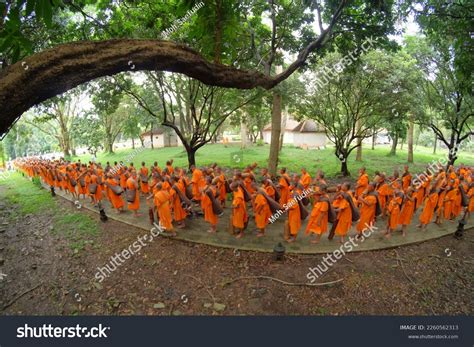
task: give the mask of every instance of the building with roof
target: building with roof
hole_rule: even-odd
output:
[[[284,123],[284,127],[282,124],[282,132],[284,132],[283,139],[283,144],[292,145],[303,148],[322,148],[326,146],[327,142],[327,136],[324,127],[318,123],[311,120],[307,120],[297,121],[289,117]],[[263,134],[264,140],[267,144],[271,142],[271,123],[264,127]]]
[[[167,147],[175,147],[179,145],[178,137],[175,132],[171,129],[165,129],[164,127],[160,127],[151,131],[143,132],[140,136],[143,141],[146,148],[151,148],[152,142],[154,148]]]

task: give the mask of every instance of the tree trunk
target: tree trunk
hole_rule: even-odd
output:
[[[375,148],[376,136],[376,132],[374,129],[372,136],[372,145],[371,149],[374,150]]]
[[[132,139],[132,149],[135,149],[135,142],[133,136]]]
[[[113,154],[114,153],[113,148],[113,143],[112,141],[108,141],[107,144],[107,151],[109,154]]]
[[[154,149],[153,136],[153,125],[150,131],[150,141],[151,149]]]
[[[186,148],[188,160],[188,168],[191,168],[192,165],[196,165],[195,158],[196,149],[188,147]]]
[[[438,139],[437,135],[435,135],[433,149],[433,154],[436,154],[437,148]]]
[[[262,130],[259,130],[259,136],[260,140],[264,141],[262,140],[264,140],[264,135]]]
[[[345,177],[350,176],[350,173],[348,169],[347,162],[347,158],[344,158],[341,162],[341,171],[340,171],[342,175],[343,176]]]
[[[413,153],[414,127],[413,116],[411,116],[409,122],[408,135],[407,133],[408,139],[408,153],[407,162],[409,163],[413,163]]]
[[[395,156],[396,154],[397,147],[398,143],[398,135],[395,135],[392,140],[392,145],[391,150],[389,154],[391,156]]]
[[[247,147],[247,128],[245,122],[242,121],[241,124],[241,133],[240,131],[241,139],[241,149],[243,149]]]
[[[279,146],[281,130],[281,122],[282,118],[281,105],[281,96],[279,92],[275,90],[273,93],[272,118],[271,129],[271,136],[270,151],[268,163],[268,167],[270,175],[276,175],[278,163]]]
[[[357,139],[357,144],[356,161],[360,162],[361,160],[362,162],[362,139],[363,138],[359,137]],[[359,119],[357,119],[355,124],[356,132],[357,130],[356,134],[360,135],[361,133],[361,124]]]
[[[402,138],[402,140],[400,146],[400,150],[403,150],[403,146],[405,139]]]

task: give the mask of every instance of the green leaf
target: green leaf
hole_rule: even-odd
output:
[[[35,8],[36,1],[34,0],[29,0],[27,1],[26,10],[25,12],[26,16],[27,16],[31,14]]]
[[[43,8],[43,19],[48,28],[50,28],[52,25],[52,19],[53,11],[51,2],[48,0],[43,0],[44,3]]]

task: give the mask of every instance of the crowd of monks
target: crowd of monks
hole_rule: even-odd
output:
[[[90,197],[92,204],[100,206],[102,199],[108,199],[112,207],[121,214],[126,206],[136,217],[140,217],[140,195],[143,196],[148,208],[150,223],[154,223],[156,219],[166,232],[175,235],[176,228],[185,228],[186,218],[196,218],[202,215],[209,226],[209,233],[217,232],[218,221],[226,207],[227,197],[232,197],[229,231],[237,238],[242,238],[248,226],[250,217],[254,219],[258,237],[264,236],[267,225],[282,215],[285,221],[284,236],[287,242],[295,242],[303,221],[308,218],[305,234],[311,234],[310,243],[318,243],[323,234],[328,233],[331,240],[336,235],[342,243],[354,224],[358,237],[379,218],[386,221],[385,237],[390,237],[393,232],[400,231],[404,237],[416,211],[420,210],[418,227],[424,230],[430,222],[440,224],[446,221],[453,221],[460,216],[467,219],[474,208],[474,168],[465,166],[441,168],[435,173],[430,169],[414,176],[406,165],[402,174],[396,171],[390,176],[377,171],[371,180],[364,167],[360,169],[358,178],[353,189],[349,181],[329,188],[321,170],[313,178],[303,167],[300,173],[291,174],[283,167],[277,177],[272,177],[266,168],[258,169],[257,164],[250,165],[243,170],[234,170],[231,177],[226,176],[224,170],[216,164],[206,167],[191,166],[189,172],[185,168],[174,167],[171,159],[162,169],[156,161],[150,168],[143,162],[140,167],[115,162],[113,166],[108,162],[104,167],[99,163],[70,162],[62,159],[48,160],[38,158],[16,159],[13,166],[30,177],[40,177],[43,183],[72,195],[73,199]]]

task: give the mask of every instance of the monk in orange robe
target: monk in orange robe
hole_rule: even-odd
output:
[[[205,182],[202,171],[197,168],[193,165],[191,166],[192,176],[192,180],[191,178],[192,186],[193,200],[198,201],[200,201],[202,196],[202,190],[205,186]]]
[[[90,175],[89,188],[89,195],[95,204],[96,204],[102,200],[102,185],[100,185],[98,181],[99,181],[98,176],[93,171]],[[92,184],[96,185],[96,189],[95,193],[90,192],[90,188]]]
[[[173,163],[173,159],[170,160],[166,162],[166,167],[168,175],[170,175],[174,174],[174,169],[172,165]]]
[[[409,169],[408,165],[405,165],[404,168],[404,172],[402,176],[402,188],[404,192],[407,192],[411,184],[412,176],[410,172],[409,173]]]
[[[185,208],[183,208],[181,199],[178,194],[173,187],[170,191],[170,198],[172,202],[172,207],[174,219],[177,224],[177,228],[185,228],[185,220],[187,216],[187,212]],[[179,191],[185,194],[185,188],[183,182],[176,177],[177,176],[173,176],[170,182],[171,186],[176,185]]]
[[[225,176],[220,167],[216,168],[217,188],[219,192],[219,200],[223,209],[225,206],[227,194],[226,185],[226,180]]]
[[[288,210],[288,224],[290,236],[286,241],[290,243],[294,242],[301,227],[301,211],[297,200],[296,199],[296,194],[293,194],[287,202],[286,207]]]
[[[393,190],[385,180],[385,176],[382,172],[379,176],[378,180],[379,180],[377,189],[379,201],[382,212],[382,218],[384,218],[386,214],[386,210],[387,204],[388,201],[390,196],[393,195]]]
[[[402,226],[401,230],[402,232],[402,236],[406,236],[406,230],[408,225],[410,225],[412,218],[414,214],[415,204],[415,200],[413,194],[413,189],[409,187],[405,195],[399,217],[398,224]]]
[[[391,237],[391,233],[397,229],[400,216],[401,206],[403,199],[403,193],[397,190],[395,190],[391,199],[387,207],[387,211],[389,215],[387,222],[387,228],[385,234],[386,237],[389,238]]]
[[[154,204],[158,214],[160,226],[167,232],[174,236],[176,235],[173,228],[171,211],[170,202],[170,195],[167,191],[162,189],[162,183],[157,183],[156,187],[156,192],[154,196]]]
[[[109,175],[109,176],[106,181],[107,189],[107,195],[112,205],[117,211],[117,213],[119,213],[123,212],[123,208],[125,204],[123,200],[121,195],[116,195],[111,188],[111,186],[120,186],[117,180]]]
[[[290,178],[286,173],[286,168],[282,168],[280,171],[281,176],[279,180],[280,196],[280,200],[279,202],[282,206],[288,202],[290,189],[289,190],[290,182]]]
[[[271,180],[267,178],[263,178],[262,184],[263,182],[263,187],[265,191],[268,196],[275,200],[276,194],[276,192],[272,185]]]
[[[259,189],[254,195],[255,200],[253,205],[255,214],[255,220],[256,226],[258,230],[257,237],[265,236],[265,230],[270,218],[272,214],[267,200],[262,193],[262,189]]]
[[[365,167],[363,167],[359,169],[359,177],[356,184],[355,191],[355,197],[357,198],[362,195],[363,192],[367,189],[369,182],[369,177],[367,173],[366,175],[366,171]]]
[[[150,191],[149,180],[149,171],[147,167],[145,166],[145,162],[142,162],[139,174],[140,182],[140,187],[141,193],[145,196],[147,196],[148,195]]]
[[[433,218],[434,214],[434,210],[438,201],[438,191],[436,191],[433,187],[432,191],[430,187],[429,186],[428,188],[428,192],[424,202],[424,207],[422,212],[419,218],[420,224],[417,226],[422,229],[426,229],[427,224],[429,224]]]
[[[233,192],[232,211],[232,223],[234,230],[234,234],[237,234],[236,238],[240,238],[244,236],[244,230],[246,226],[248,219],[243,191],[237,182],[234,182],[230,185]]]
[[[467,195],[469,199],[469,204],[467,208],[467,215],[469,219],[471,213],[474,211],[474,182],[470,182],[470,187],[467,193]]]
[[[73,198],[77,198],[76,188],[77,184],[76,176],[77,178],[77,176],[75,172],[72,168],[69,168],[67,171],[66,175],[67,179],[67,187],[68,191],[72,194]]]
[[[367,189],[366,193],[360,195],[357,200],[357,201],[360,206],[360,218],[359,222],[356,227],[357,233],[358,233],[357,237],[361,237],[363,231],[372,226],[375,220],[376,211],[377,197],[374,193],[375,188],[373,184],[369,183],[366,189]]]
[[[216,188],[212,187],[211,182],[212,179],[209,175],[206,179],[208,184],[204,188],[202,194],[201,203],[201,207],[204,213],[204,220],[208,222],[211,226],[208,232],[211,233],[217,233],[217,228],[218,218],[213,209],[212,202],[211,198],[209,197],[208,193],[212,194],[214,198],[216,194]]]
[[[301,170],[302,176],[301,174],[300,182],[305,190],[308,189],[311,183],[311,177],[305,168],[302,168]]]
[[[349,191],[350,187],[350,183],[346,182],[341,185],[341,190],[336,196],[333,202],[333,206],[335,209],[337,224],[335,230],[335,235],[340,237],[340,244],[344,243],[345,237],[352,226],[352,210],[350,204],[345,196],[346,193],[350,200],[352,197]]]
[[[322,234],[326,232],[328,227],[328,220],[329,202],[322,199],[322,191],[318,189],[314,193],[314,205],[312,210],[310,216],[305,232],[308,234],[316,234],[316,238],[309,241],[312,243],[319,243]]]
[[[448,220],[452,220],[453,218],[453,214],[452,212],[457,193],[457,189],[455,189],[453,185],[454,181],[451,181],[447,188],[446,193],[444,197],[443,204],[443,211],[444,219]]]
[[[127,206],[129,210],[133,211],[134,215],[134,217],[138,217],[142,215],[138,212],[138,211],[140,207],[140,198],[138,188],[138,181],[136,172],[135,170],[131,172],[131,176],[127,179],[126,185],[129,192],[134,192],[135,196],[134,201],[132,202],[128,202],[128,206]]]

